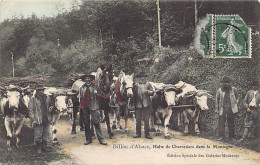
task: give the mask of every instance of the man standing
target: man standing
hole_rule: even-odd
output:
[[[30,118],[31,122],[34,132],[34,142],[36,143],[37,149],[37,153],[46,152],[51,152],[52,150],[52,148],[51,147],[47,147],[47,143],[49,136],[50,123],[48,119],[48,112],[46,102],[46,97],[44,93],[44,87],[37,87],[35,91],[35,94],[31,97],[28,105],[29,113]]]
[[[95,76],[91,75],[85,75],[81,78],[85,80],[85,84],[81,87],[79,91],[80,97],[80,108],[82,108],[83,122],[84,120],[85,128],[85,134],[86,142],[83,144],[86,145],[92,143],[92,135],[94,134],[94,130],[89,128],[91,127],[91,119],[95,128],[98,139],[100,144],[104,145],[108,145],[107,144],[104,140],[104,138],[101,131],[100,120],[100,114],[99,109],[98,102],[96,98],[97,91],[96,90],[93,81],[95,78]]]
[[[235,138],[235,127],[234,123],[235,117],[238,111],[238,105],[237,107],[238,101],[238,92],[236,88],[232,86],[231,85],[231,80],[229,77],[225,76],[222,81],[222,87],[217,90],[216,97],[216,101],[215,106],[216,110],[215,110],[219,115],[219,141],[223,140],[225,137],[225,123],[227,119],[228,126],[229,138],[231,139]]]
[[[149,120],[151,108],[151,100],[150,95],[151,97],[154,93],[154,92],[151,85],[147,80],[148,75],[143,72],[140,73],[140,74],[135,77],[140,78],[140,81],[134,85],[134,99],[136,114],[136,136],[135,134],[134,138],[140,138],[141,136],[141,121],[143,118],[144,122],[145,138],[149,139],[153,139],[152,138],[149,133]]]
[[[243,142],[245,141],[247,137],[249,132],[256,123],[257,117],[257,106],[260,102],[260,101],[259,82],[255,80],[255,81],[252,82],[252,89],[248,91],[243,101],[243,104],[246,110],[246,115],[244,123],[244,127],[245,127],[242,138],[238,141]]]

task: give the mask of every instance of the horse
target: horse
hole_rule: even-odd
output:
[[[97,70],[95,78],[95,83],[97,91],[97,97],[99,104],[100,110],[102,110],[104,111],[106,126],[107,124],[107,130],[110,138],[112,138],[114,135],[115,134],[111,131],[109,114],[110,110],[109,102],[110,96],[111,90],[110,92],[110,87],[112,83],[113,79],[112,65],[111,65],[107,67],[102,66]]]
[[[24,103],[22,95],[22,91],[21,88],[16,86],[11,85],[7,88],[6,93],[6,97],[4,97],[1,101],[1,109],[5,117],[5,126],[7,134],[7,142],[8,150],[11,150],[11,140],[12,138],[16,138],[16,146],[18,147],[20,142],[21,130],[24,124],[24,120],[25,118],[28,114],[28,109]]]
[[[120,112],[124,112],[125,128],[124,126],[125,132],[128,132],[127,123],[128,118],[128,114],[129,108],[131,104],[131,100],[133,100],[133,78],[134,74],[130,75],[125,75],[125,73],[121,71],[117,80],[114,86],[114,100],[118,101],[117,102],[118,106],[115,106],[116,122],[113,122],[113,124],[116,124],[116,128],[118,133],[120,130]]]

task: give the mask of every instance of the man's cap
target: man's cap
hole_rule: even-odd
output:
[[[95,76],[90,74],[86,74],[80,77],[80,79],[84,81],[86,77],[87,78],[88,77],[93,80],[95,79]]]
[[[226,76],[224,76],[221,82],[231,82],[232,81],[230,77]]]

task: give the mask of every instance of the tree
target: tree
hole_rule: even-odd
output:
[[[57,46],[52,42],[44,40],[46,39],[41,39],[34,37],[32,37],[29,43],[29,45],[26,52],[26,57],[24,58],[19,59],[16,64],[18,66],[17,71],[18,69],[18,75],[25,75],[50,74],[54,73],[55,69],[54,70],[53,65],[55,65],[59,59],[58,55],[57,54]]]

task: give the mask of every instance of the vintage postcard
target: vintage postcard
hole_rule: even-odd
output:
[[[220,0],[0,0],[0,143],[0,164],[129,164],[188,164],[237,165],[260,164],[260,9],[260,0],[234,0],[230,1]]]

